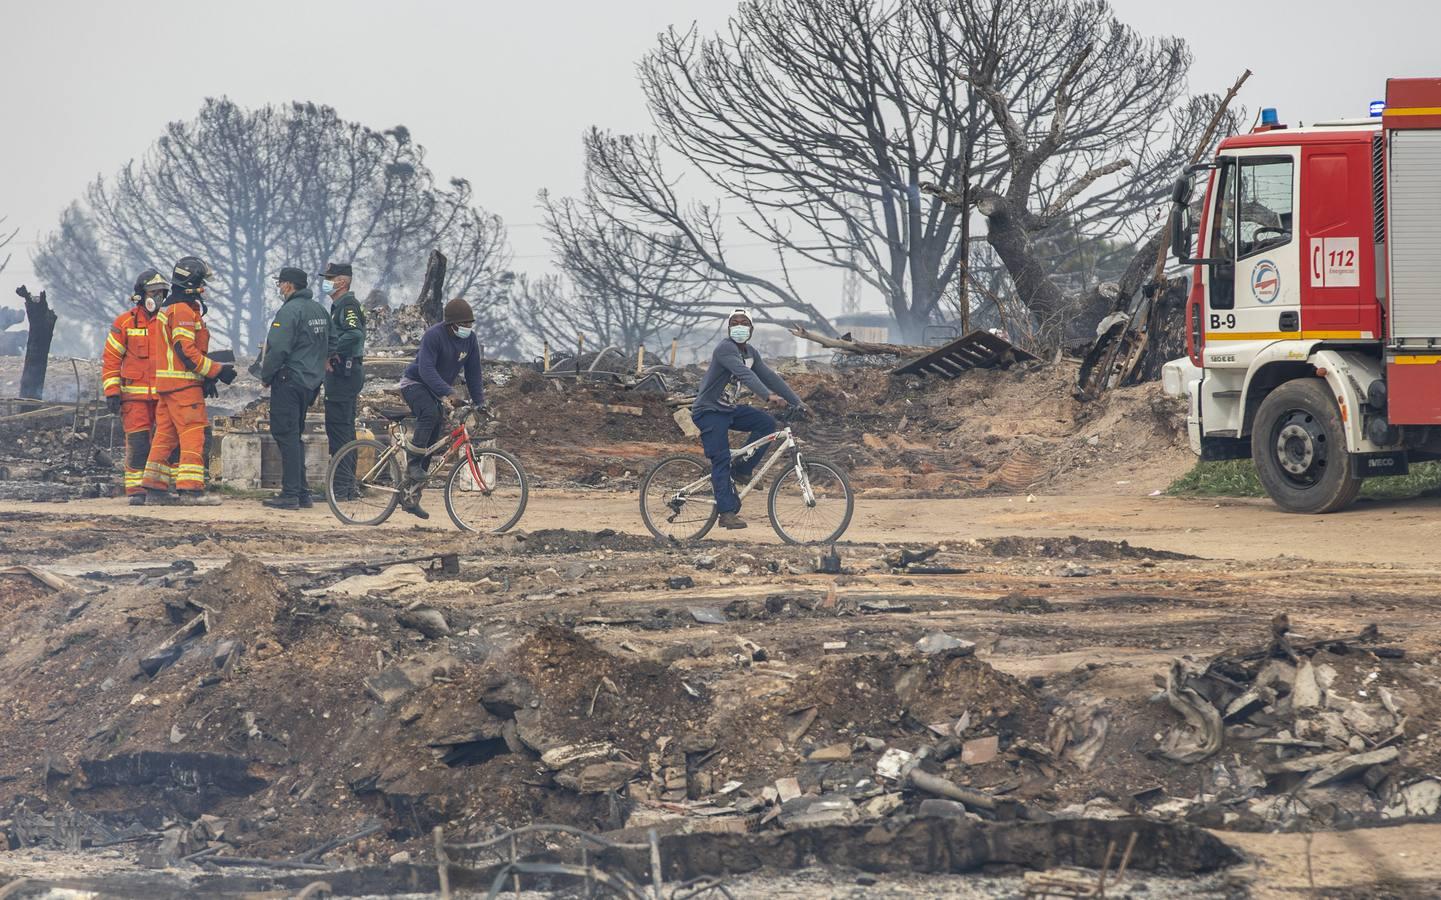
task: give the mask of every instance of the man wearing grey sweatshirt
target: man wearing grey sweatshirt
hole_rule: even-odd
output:
[[[740,504],[734,485],[748,483],[755,469],[769,449],[769,445],[764,446],[749,459],[732,464],[728,434],[732,430],[749,432],[747,443],[756,441],[777,430],[777,422],[768,412],[734,402],[741,384],[772,406],[804,408],[804,404],[778,374],[768,367],[748,342],[753,332],[753,322],[744,309],[736,309],[729,318],[728,336],[715,347],[710,365],[691,408],[692,419],[700,430],[704,451],[712,466],[712,482],[721,526],[732,529],[745,528],[746,524],[738,515]]]

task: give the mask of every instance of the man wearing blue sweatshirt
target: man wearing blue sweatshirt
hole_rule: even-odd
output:
[[[728,433],[732,430],[749,432],[746,442],[751,443],[775,432],[777,421],[765,411],[736,403],[739,387],[743,385],[771,406],[804,408],[804,404],[779,375],[766,365],[756,350],[748,345],[754,324],[745,309],[735,309],[729,318],[727,336],[715,347],[711,362],[691,409],[693,421],[700,430],[704,451],[711,464],[713,489],[722,528],[737,529],[748,527],[738,514],[740,503],[734,485],[747,483],[770,447],[765,445],[749,459],[732,465]]]
[[[426,448],[436,443],[442,435],[445,421],[441,400],[451,396],[453,405],[464,405],[455,395],[453,386],[462,370],[472,403],[479,408],[484,402],[479,344],[474,332],[474,313],[465,299],[457,298],[445,304],[443,321],[424,332],[416,360],[404,370],[399,387],[416,420],[411,442],[414,447]],[[427,476],[430,459],[427,455],[411,453],[406,475],[410,482],[423,482]],[[413,491],[414,500],[402,504],[402,508],[422,519],[430,517],[419,505],[420,489]]]

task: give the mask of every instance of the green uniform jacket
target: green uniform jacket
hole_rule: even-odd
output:
[[[261,380],[269,386],[282,370],[288,370],[297,383],[308,390],[315,391],[321,386],[331,345],[329,318],[324,308],[313,299],[310,289],[298,289],[290,294],[277,313],[269,330],[262,358]]]
[[[356,398],[363,387],[364,379],[362,364],[364,354],[366,331],[366,320],[361,304],[353,293],[348,292],[333,301],[330,313],[331,334],[335,345],[332,352],[339,357],[340,363],[334,371],[325,375],[325,397],[330,400],[348,400]]]

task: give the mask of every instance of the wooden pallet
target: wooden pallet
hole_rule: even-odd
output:
[[[937,376],[951,380],[972,369],[1002,367],[1021,361],[1036,361],[1037,357],[990,332],[978,330],[946,344],[923,356],[905,363],[891,371],[891,375]]]

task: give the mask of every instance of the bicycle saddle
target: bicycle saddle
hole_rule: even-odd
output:
[[[407,408],[382,408],[377,410],[378,414],[385,419],[392,422],[398,422],[411,416],[411,411]]]

